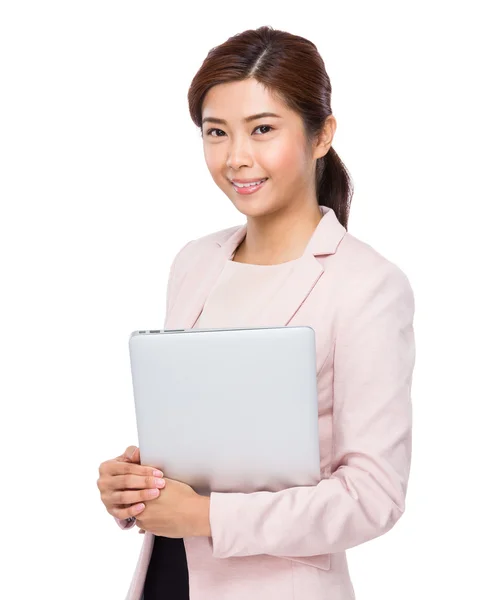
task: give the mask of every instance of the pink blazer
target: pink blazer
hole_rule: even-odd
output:
[[[234,493],[212,493],[210,504],[211,538],[184,538],[188,564],[191,600],[340,600],[355,599],[344,551],[387,533],[403,514],[411,461],[411,432],[412,422],[411,389],[415,357],[413,290],[403,270],[345,230],[332,209],[322,207],[324,215],[291,275],[252,326],[309,325],[316,333],[319,430],[322,480],[317,486],[291,488],[280,492]],[[247,224],[222,230],[187,243],[177,254],[170,269],[165,324],[166,329],[192,328],[222,268],[246,234]],[[137,565],[125,600],[140,600],[155,536],[146,531]]]

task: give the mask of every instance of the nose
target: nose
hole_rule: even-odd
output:
[[[243,166],[251,166],[253,162],[248,143],[237,138],[235,141],[230,143],[226,166],[231,169],[238,170]]]

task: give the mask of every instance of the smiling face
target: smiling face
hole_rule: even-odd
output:
[[[254,217],[263,216],[291,206],[298,207],[308,203],[317,204],[315,188],[315,159],[325,155],[329,148],[335,127],[334,116],[329,117],[328,138],[322,137],[322,143],[309,149],[305,145],[305,137],[301,117],[272,96],[266,88],[254,79],[215,85],[206,94],[202,109],[202,133],[204,153],[207,166],[215,183],[226,194],[241,213]],[[269,178],[255,193],[239,194],[229,180],[233,179],[258,180]],[[262,113],[277,114],[246,120]]]

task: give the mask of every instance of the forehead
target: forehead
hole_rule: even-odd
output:
[[[202,107],[202,118],[213,117],[225,120],[229,123],[233,121],[240,122],[247,116],[264,112],[274,112],[285,119],[290,112],[280,100],[275,98],[261,83],[254,79],[248,80],[218,84],[212,87],[206,94]]]

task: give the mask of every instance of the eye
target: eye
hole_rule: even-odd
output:
[[[211,135],[211,132],[215,132],[213,131],[224,133],[222,129],[212,128],[207,131],[207,135],[211,137],[223,137],[220,135],[214,135],[216,136]],[[268,125],[258,125],[254,130],[254,131],[257,129],[266,128],[270,130],[273,130],[274,128]],[[260,135],[266,135],[264,134],[269,132],[268,131],[264,132]]]
[[[225,133],[221,130],[216,128],[212,128],[207,131],[207,135],[212,137],[221,137],[220,135],[212,136],[211,133],[212,132],[216,131],[218,132]]]
[[[267,125],[261,125],[256,128],[256,129],[263,128],[268,128],[270,130],[274,129],[271,126]],[[268,133],[268,131],[267,131],[264,133]]]

